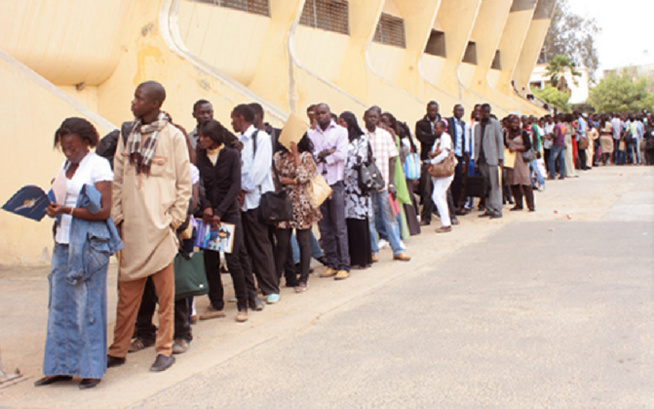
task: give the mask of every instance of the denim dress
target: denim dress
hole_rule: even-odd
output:
[[[43,370],[45,376],[67,375],[98,379],[102,378],[106,370],[107,336],[107,309],[106,282],[109,256],[123,247],[111,217],[105,221],[90,221],[74,218],[71,223],[69,244],[55,243],[49,279],[49,310]],[[101,207],[100,201],[101,195],[93,185],[84,185],[80,193],[76,207],[88,209],[92,213],[97,213]]]

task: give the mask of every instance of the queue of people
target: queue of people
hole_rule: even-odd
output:
[[[231,113],[231,130],[213,118],[213,107],[207,99],[195,102],[192,113],[198,125],[188,134],[162,110],[166,95],[163,85],[150,80],[137,86],[131,108],[135,118],[100,141],[96,130],[85,118],[67,118],[55,133],[55,143],[67,157],[52,185],[56,200],[46,211],[56,222],[51,272],[49,313],[43,371],[45,376],[34,383],[37,387],[81,377],[80,389],[96,387],[108,369],[125,364],[128,353],[154,346],[155,358],[150,371],[163,371],[174,365],[176,355],[188,351],[192,338],[191,323],[227,316],[221,272],[228,270],[234,288],[237,322],[248,321],[248,312],[281,302],[281,277],[297,295],[308,292],[313,257],[326,267],[318,277],[346,280],[353,270],[367,269],[380,260],[380,249],[390,245],[393,261],[410,262],[405,240],[428,226],[435,214],[441,221],[436,233],[449,233],[472,208],[476,197],[481,217],[502,218],[503,199],[514,203],[513,211],[523,210],[523,195],[529,212],[536,209],[533,191],[544,188],[542,162],[548,162],[550,179],[558,168],[562,178],[568,176],[575,163],[582,169],[608,159],[605,138],[615,130],[604,116],[596,122],[560,116],[540,120],[510,116],[499,122],[488,104],[477,105],[466,123],[463,106],[456,105],[451,118],[441,118],[437,102],[428,103],[425,116],[415,124],[416,145],[409,126],[375,105],[365,111],[360,122],[352,111],[335,115],[324,102],[307,108],[310,125],[303,137],[287,146],[279,142],[280,131],[265,123],[263,108],[257,103],[236,105]],[[176,297],[173,261],[179,249],[193,253],[193,219],[217,229],[224,222],[235,226],[232,247],[228,254],[204,248],[203,258],[208,287],[209,306],[198,314],[192,298]],[[107,347],[106,281],[110,255],[118,253],[118,297],[113,342]],[[290,218],[272,224],[262,219],[261,201],[266,192],[286,190],[293,208]],[[306,186],[319,174],[331,188],[331,196],[318,206],[313,205]],[[567,147],[585,138],[592,140],[589,158]],[[362,183],[363,170],[377,174],[377,184]],[[643,133],[652,137],[651,115]],[[623,126],[640,133],[638,124]],[[151,322],[157,309],[158,327]]]

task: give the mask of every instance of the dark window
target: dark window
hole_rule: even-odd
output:
[[[303,25],[335,32],[343,34],[349,34],[348,13],[348,2],[345,0],[306,0],[299,23]]]
[[[437,56],[446,57],[446,52],[445,33],[438,30],[432,29],[427,44],[425,48],[425,53]]]
[[[492,62],[491,68],[494,69],[500,70],[502,69],[501,64],[501,55],[500,50],[496,50],[496,52],[494,58]]]
[[[239,10],[247,12],[266,16],[270,16],[268,0],[194,0],[199,2],[212,4],[216,5],[220,7],[225,7]]]
[[[404,20],[386,13],[382,13],[374,36],[373,41],[384,44],[387,44],[404,48],[406,47],[404,24]]]
[[[472,41],[469,41],[464,55],[462,60],[464,63],[477,64],[477,60],[476,43]]]

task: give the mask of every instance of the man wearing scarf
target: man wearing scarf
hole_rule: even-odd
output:
[[[165,97],[165,91],[162,85],[153,81],[147,81],[137,87],[131,107],[135,120],[128,135],[121,135],[126,140],[118,143],[114,161],[115,178],[112,187],[112,217],[117,226],[125,247],[120,258],[118,285],[117,313],[113,344],[109,347],[107,367],[123,365],[134,330],[134,324],[147,278],[151,276],[156,289],[159,305],[158,315],[159,323],[155,345],[157,356],[151,371],[162,371],[170,367],[175,361],[172,352],[174,325],[174,275],[172,262],[178,250],[178,246],[175,231],[185,220],[192,189],[187,145],[184,135],[170,121],[170,117],[160,109]]]

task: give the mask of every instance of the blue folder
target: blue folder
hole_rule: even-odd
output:
[[[37,221],[41,221],[46,213],[46,209],[50,203],[55,201],[53,193],[51,189],[47,194],[43,189],[38,186],[32,185],[28,185],[23,187],[19,190],[3,205],[2,209],[21,216]]]

